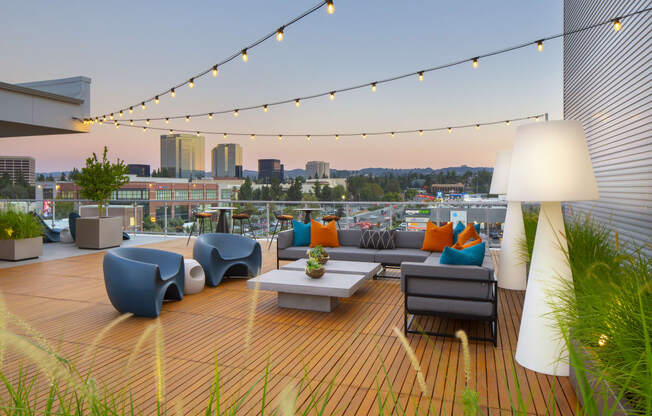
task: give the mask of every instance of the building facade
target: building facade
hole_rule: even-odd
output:
[[[127,164],[129,176],[130,175],[134,175],[140,177],[147,177],[151,176],[150,171],[150,165],[146,164]]]
[[[187,134],[173,134],[160,136],[161,176],[177,178],[200,178],[204,176],[205,156],[205,137]]]
[[[649,69],[649,58],[652,54],[649,30],[652,24],[652,15],[647,12],[624,19],[620,32],[603,26],[564,37],[563,54],[563,111],[565,120],[579,120],[583,125],[600,195],[600,200],[569,204],[574,211],[588,212],[616,232],[621,239],[628,239],[650,254],[652,239],[652,96],[649,91],[652,80],[652,73]],[[564,32],[570,31],[652,6],[652,1],[606,0],[592,0],[589,8],[585,0],[564,0]]]
[[[243,178],[243,167],[242,163],[243,155],[242,147],[238,144],[229,143],[231,144],[220,144],[212,150],[211,154],[212,168],[212,176],[214,177],[231,178]]]
[[[305,168],[306,172],[306,178],[330,178],[330,166],[329,162],[319,161],[308,161]]]
[[[268,184],[271,183],[273,178],[277,178],[282,183],[284,179],[284,165],[277,159],[258,159],[258,180],[259,182]]]
[[[22,176],[29,184],[34,185],[35,183],[35,158],[24,156],[0,156],[0,177],[7,173],[13,182],[11,183],[15,183],[18,177],[22,175]]]

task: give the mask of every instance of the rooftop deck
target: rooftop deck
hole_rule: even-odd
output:
[[[403,301],[398,281],[393,279],[368,280],[353,298],[342,300],[334,312],[326,313],[281,309],[277,307],[275,293],[258,292],[248,354],[245,347],[247,330],[254,291],[245,289],[245,280],[228,279],[216,288],[206,288],[201,294],[186,296],[182,302],[165,303],[160,319],[163,327],[165,355],[165,387],[167,402],[173,408],[179,400],[186,414],[198,414],[205,409],[214,375],[214,365],[217,358],[224,401],[231,402],[259,380],[238,414],[259,414],[266,363],[270,362],[267,402],[276,407],[282,389],[291,384],[299,385],[306,370],[313,389],[321,382],[320,395],[328,388],[327,384],[335,377],[335,385],[325,414],[373,414],[378,412],[376,383],[385,395],[389,390],[381,363],[386,369],[389,380],[407,414],[414,414],[416,402],[424,415],[430,399],[421,394],[416,375],[400,342],[393,333],[393,327],[402,328]],[[33,326],[83,371],[91,364],[84,355],[98,333],[119,315],[110,304],[105,291],[102,272],[102,251],[85,255],[0,269],[0,289],[8,309]],[[497,349],[490,343],[470,342],[471,366],[470,386],[479,392],[480,403],[485,414],[511,414],[511,406],[517,399],[509,396],[516,388],[512,367],[529,404],[528,413],[572,415],[576,413],[577,400],[567,378],[556,378],[531,372],[513,363],[524,292],[501,290],[499,294],[499,337]],[[97,345],[92,377],[116,391],[130,384],[137,404],[144,414],[152,414],[155,409],[154,350],[152,341],[145,342],[129,372],[125,368],[139,337],[155,320],[132,317],[110,329]],[[464,388],[464,367],[461,345],[456,339],[409,335],[408,339],[420,362],[435,410],[441,414],[462,414],[460,397]],[[486,330],[477,326],[465,327],[463,323],[428,318],[419,321],[424,326],[440,325],[452,332],[462,326],[471,334]],[[192,244],[186,248],[185,239],[175,239],[148,246],[178,252],[189,258],[192,254]],[[15,378],[17,363],[15,352],[5,355],[5,372]],[[263,250],[265,272],[275,267],[275,250]],[[310,399],[308,391],[299,394],[298,407],[305,407]]]

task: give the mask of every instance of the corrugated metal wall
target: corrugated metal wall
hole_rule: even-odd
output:
[[[652,39],[652,13],[648,12],[622,20],[622,28],[618,33],[610,27],[603,26],[565,37],[563,65],[564,87],[564,119],[582,121],[585,130],[600,194],[600,201],[573,203],[574,210],[587,210],[619,232],[620,237],[635,241],[637,246],[646,246],[647,254],[652,253],[652,195]],[[652,0],[564,0],[564,32],[652,6]]]

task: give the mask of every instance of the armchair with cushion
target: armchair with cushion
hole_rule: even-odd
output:
[[[193,249],[193,257],[204,268],[207,284],[214,287],[220,284],[227,272],[232,276],[255,276],[259,274],[262,267],[262,254],[260,245],[257,241],[240,235],[220,233],[210,233],[199,236],[195,241]]]
[[[130,248],[117,248],[107,251],[103,261],[103,267],[106,290],[112,304],[120,313],[132,313],[137,316],[151,317],[153,318],[159,316],[163,300],[182,300],[184,291],[184,265],[183,256],[176,253],[153,249],[134,247]]]

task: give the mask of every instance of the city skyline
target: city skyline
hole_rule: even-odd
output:
[[[255,169],[258,158],[282,158],[287,169],[301,168],[306,160],[328,159],[334,169],[354,169],[364,166],[403,168],[414,166],[438,168],[457,165],[492,166],[495,151],[510,147],[517,123],[475,129],[397,136],[330,138],[284,138],[256,137],[252,143],[248,133],[315,133],[401,130],[500,120],[547,112],[553,120],[561,117],[561,41],[549,41],[541,53],[534,47],[482,60],[477,70],[466,65],[426,74],[422,83],[413,78],[378,86],[376,93],[366,89],[337,95],[332,102],[327,98],[274,107],[267,113],[255,111],[216,116],[214,120],[171,121],[169,125],[153,122],[151,127],[243,132],[245,137],[206,136],[206,155],[219,143],[236,143],[245,147],[244,168]],[[561,31],[560,4],[523,4],[513,1],[495,5],[476,1],[444,6],[429,3],[389,4],[379,11],[365,3],[338,2],[336,14],[315,13],[286,31],[283,41],[270,40],[250,53],[248,63],[238,60],[224,66],[217,77],[202,77],[193,88],[179,88],[175,100],[167,98],[134,115],[186,114],[248,105],[319,92],[441,64]],[[49,14],[36,14],[33,31],[27,34],[18,22],[35,7],[52,8],[38,1],[30,4],[14,3],[7,11],[6,31],[13,44],[0,44],[6,62],[1,73],[3,81],[12,83],[79,75],[91,77],[91,113],[108,111],[150,95],[211,64],[308,7],[312,2],[233,4],[221,9],[194,2],[182,7],[172,2],[159,2],[155,8],[140,3],[119,21],[123,30],[111,37],[116,46],[90,58],[86,51],[105,41],[104,33],[119,22],[96,4],[85,5],[84,28],[61,27],[57,22],[69,22],[76,5],[61,4]],[[110,156],[158,168],[157,132],[95,125],[88,134],[51,136],[46,140],[26,137],[0,140],[0,154],[29,154],[37,159],[40,171],[54,171],[82,165],[86,157],[108,145]],[[163,32],[152,27],[143,31],[142,18],[156,21],[194,22],[188,31]],[[285,62],[295,62],[299,55],[301,65],[288,67]],[[490,21],[510,22],[505,25],[486,24]],[[39,52],[23,57],[22,50]]]

